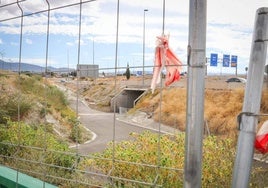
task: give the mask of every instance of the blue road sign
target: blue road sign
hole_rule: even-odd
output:
[[[137,71],[137,75],[139,76],[142,75],[142,71]]]
[[[233,55],[231,57],[231,67],[237,67],[237,56]]]
[[[230,59],[230,55],[228,55],[224,54],[223,57],[223,67],[229,67]]]
[[[210,66],[217,66],[218,58],[218,54],[211,53],[210,60]]]

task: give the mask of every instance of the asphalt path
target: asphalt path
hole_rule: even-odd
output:
[[[131,138],[129,134],[133,132],[140,133],[147,129],[140,127],[121,121],[117,120],[116,116],[119,114],[102,112],[91,109],[82,99],[78,99],[73,95],[68,94],[68,98],[70,103],[70,107],[74,110],[78,109],[79,121],[88,129],[93,133],[93,140],[87,142],[83,144],[78,145],[78,152],[81,154],[88,154],[102,151],[106,148],[108,143],[114,140],[117,141],[128,140]]]

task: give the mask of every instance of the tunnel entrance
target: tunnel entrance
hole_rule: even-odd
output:
[[[148,89],[134,88],[124,88],[121,92],[111,99],[111,111],[114,112],[114,111],[117,112],[123,113],[127,111],[128,109],[133,108],[138,100],[146,93]]]

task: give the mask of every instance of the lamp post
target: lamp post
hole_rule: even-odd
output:
[[[97,77],[97,75],[95,75],[95,72],[98,70],[95,70],[95,46],[94,37],[93,35],[92,44],[92,53],[93,53],[92,55],[93,69],[92,68],[93,72],[94,84]]]
[[[144,75],[145,69],[144,71],[145,61],[145,55],[144,57],[145,53],[145,12],[149,11],[147,10],[149,9],[144,9],[143,22],[143,74],[142,72],[143,78],[143,88],[144,86],[144,79],[145,73]]]

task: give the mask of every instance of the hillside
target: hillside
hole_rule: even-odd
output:
[[[241,83],[225,83],[226,77],[206,77],[205,104],[205,119],[211,136],[204,136],[202,183],[202,187],[230,187],[235,156],[237,136],[238,132],[236,119],[242,108],[244,96],[244,91],[245,85]],[[131,133],[134,140],[121,142],[115,145],[115,155],[113,152],[114,148],[111,144],[103,153],[97,153],[97,158],[115,158],[120,161],[129,161],[132,163],[119,163],[114,166],[113,173],[120,177],[134,179],[140,181],[149,179],[155,177],[154,170],[141,166],[130,165],[140,163],[153,164],[157,163],[157,153],[159,145],[161,145],[161,164],[166,167],[177,168],[183,168],[184,154],[184,133],[176,135],[178,137],[166,136],[161,137],[152,133],[146,132],[142,134]],[[150,91],[137,103],[136,107],[130,110],[127,115],[131,116],[138,111],[146,112],[148,117],[165,124],[184,131],[185,127],[186,95],[186,77],[183,77],[180,81],[167,88],[158,88],[153,95]],[[55,80],[75,91],[78,86],[79,92],[86,100],[91,107],[100,110],[106,111],[110,109],[110,99],[123,88],[141,85],[142,81],[142,77],[132,77],[128,80],[121,76],[115,78],[113,77],[99,78],[95,80],[91,79],[64,81]],[[251,180],[250,187],[263,187],[267,186],[267,164],[254,160],[251,175]],[[167,171],[162,170],[159,176],[159,181],[168,187],[182,187],[180,177],[177,172]],[[81,163],[81,168],[86,169],[93,166],[106,175],[112,167],[110,162],[105,160],[99,160],[87,160]],[[262,98],[261,113],[267,113],[268,109],[268,90],[264,87]],[[146,77],[145,83],[150,85],[150,78]],[[267,155],[260,155],[262,159],[267,160]],[[122,185],[128,187],[128,183],[123,182]],[[264,120],[264,118],[260,118],[260,125]],[[158,144],[160,138],[160,144]]]
[[[20,71],[24,72],[39,73],[45,72],[45,66],[41,66],[33,64],[25,63],[12,62],[8,62],[1,60],[0,61],[0,69],[8,71],[12,71],[17,72],[19,71],[19,65],[20,67]],[[71,68],[57,68],[49,66],[48,69],[49,72],[53,72],[61,74],[62,73],[67,73],[68,71],[70,72],[75,70]]]
[[[82,133],[87,131],[76,128],[77,123],[74,112],[68,106],[68,102],[65,95],[54,86],[56,82],[75,91],[79,88],[79,92],[92,108],[105,111],[109,109],[110,99],[122,88],[141,83],[142,77],[134,77],[126,81],[124,77],[108,78],[100,78],[96,80],[87,79],[79,80],[68,80],[64,78],[43,78],[38,75],[29,75],[21,74],[20,78],[17,74],[7,72],[0,72],[0,111],[1,115],[0,130],[0,154],[5,157],[0,158],[0,164],[27,171],[31,174],[35,171],[37,177],[62,187],[88,187],[88,182],[105,187],[107,182],[102,179],[91,174],[97,172],[105,175],[108,174],[113,164],[114,168],[110,175],[141,181],[150,181],[156,177],[155,171],[159,170],[158,182],[165,187],[182,187],[183,175],[178,176],[178,172],[171,169],[183,169],[184,153],[184,132],[174,136],[168,135],[160,135],[147,131],[141,134],[133,133],[129,135],[132,139],[119,142],[114,145],[108,144],[106,149],[102,152],[87,156],[75,155],[69,145],[73,141],[82,142],[84,138]],[[231,136],[237,133],[236,126],[236,116],[241,110],[244,85],[227,85],[222,78],[206,78],[206,98],[205,115],[211,133],[218,136],[210,136],[204,137],[204,149],[202,186],[207,187],[228,187],[232,177],[232,169],[235,156],[236,137]],[[184,130],[185,120],[186,88],[186,79],[182,77],[182,80],[171,87],[156,90],[155,94],[147,93],[139,102],[136,107],[128,112],[142,111],[152,115],[155,121],[159,120],[170,126],[174,126],[180,130]],[[251,177],[251,187],[262,187],[267,185],[267,164],[254,162]],[[263,92],[262,112],[267,113],[267,90]],[[126,187],[134,186],[124,182],[116,181],[119,185]],[[160,167],[153,169],[152,166],[160,162]],[[115,158],[117,162],[112,164],[111,160]],[[146,78],[146,84],[150,83],[150,79]],[[43,172],[49,174],[44,179]],[[18,157],[15,161],[13,156]],[[53,176],[59,178],[54,180]],[[48,123],[48,119],[53,120]],[[82,184],[77,185],[77,181]],[[18,112],[18,103],[20,107]]]
[[[223,76],[221,77],[217,76],[212,77],[206,77],[205,104],[205,122],[209,129],[210,133],[214,135],[233,136],[237,134],[237,123],[236,119],[238,114],[241,112],[243,104],[245,84],[241,83],[226,83],[225,80],[229,77]],[[186,105],[186,96],[187,78],[183,76],[180,81],[175,83],[170,87],[160,89],[159,87],[152,95],[150,91],[137,103],[136,107],[128,113],[133,113],[136,111],[146,112],[148,115],[152,114],[152,118],[156,121],[160,121],[164,124],[177,128],[183,131],[185,128],[186,115],[185,117]],[[114,78],[98,78],[97,80],[85,79],[78,82],[81,94],[92,108],[104,111],[110,111],[110,101],[113,96],[124,87],[128,87],[140,85],[142,81],[142,77],[131,77],[130,80],[126,80],[125,77],[117,77],[116,83]],[[260,113],[268,113],[268,89],[264,84]],[[65,86],[70,88],[75,91],[77,86],[77,81],[75,80],[63,83]],[[149,76],[145,78],[145,82],[148,86],[150,83],[150,78]],[[264,120],[264,118],[260,118],[260,125]],[[160,104],[160,97],[162,102]]]
[[[57,89],[56,86],[50,85],[44,78],[39,75],[29,74],[21,74],[20,78],[18,74],[7,71],[0,71],[0,123],[6,123],[9,121],[14,122],[21,121],[32,126],[42,125],[46,125],[52,129],[52,133],[58,138],[70,143],[75,142],[74,133],[74,125],[76,121],[76,117],[75,113],[68,105],[67,99],[63,92]],[[87,140],[89,136],[86,134],[80,138],[80,142]],[[80,131],[86,133],[88,131]]]
[[[218,135],[233,136],[237,133],[237,122],[236,120],[237,116],[242,110],[244,95],[244,89],[238,88],[239,89],[225,90],[218,90],[206,89],[205,94],[205,110],[204,114],[205,122],[209,128],[209,132],[214,135]],[[137,105],[135,109],[145,111],[148,113],[154,113],[153,117],[155,121],[160,121],[165,124],[175,127],[181,130],[185,130],[186,112],[186,88],[168,88],[161,91],[161,95],[159,90],[155,95],[147,94]],[[268,109],[268,91],[264,89],[262,97],[261,113],[267,113]],[[162,97],[162,103],[158,102],[160,101],[160,94]],[[260,119],[260,123],[263,123],[264,119]],[[161,103],[161,112],[160,109],[160,105]]]

